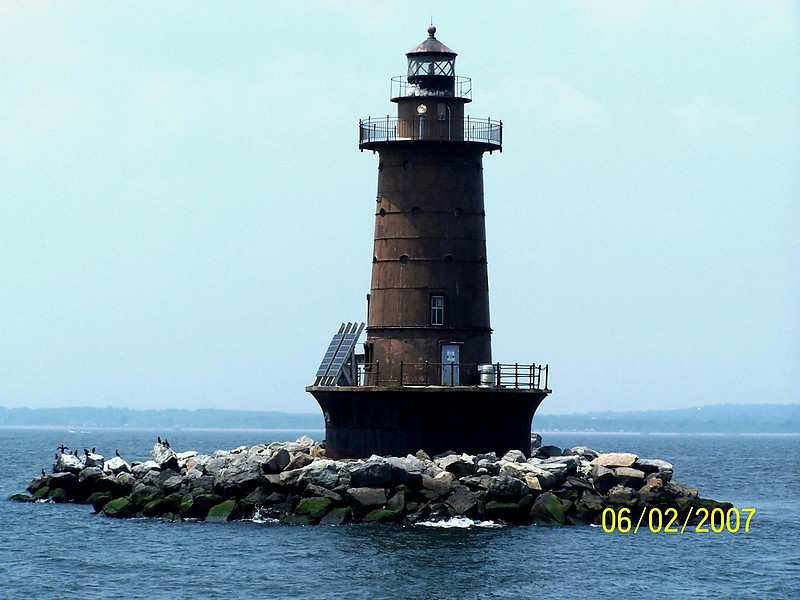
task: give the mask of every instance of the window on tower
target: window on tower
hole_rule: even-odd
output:
[[[433,295],[431,298],[431,325],[440,326],[444,324],[444,296],[438,295]]]

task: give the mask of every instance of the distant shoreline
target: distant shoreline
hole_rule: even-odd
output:
[[[800,404],[720,404],[681,409],[649,410],[618,412],[611,411],[561,414],[535,414],[531,429],[543,433],[618,435],[660,435],[695,434],[699,435],[760,434],[800,435]],[[0,428],[42,428],[86,430],[91,429],[158,431],[255,431],[270,432],[293,431],[323,432],[325,424],[322,413],[291,413],[276,411],[252,411],[228,409],[169,409],[147,410],[114,407],[8,408],[0,406]]]
[[[218,432],[267,433],[290,432],[315,433],[324,433],[324,429],[295,427],[291,428],[231,428],[185,427],[176,428],[164,427],[129,427],[54,425],[0,425],[0,430],[48,430],[59,431],[66,430],[76,433],[90,433],[94,431],[168,432]],[[721,437],[739,436],[746,437],[800,437],[800,433],[788,432],[655,432],[620,431],[543,430],[538,430],[533,432],[543,435],[562,435],[635,436],[688,436]]]

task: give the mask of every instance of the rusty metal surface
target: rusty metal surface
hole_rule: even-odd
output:
[[[482,172],[482,149],[452,144],[418,145],[413,147],[398,145],[381,148],[376,209],[372,276],[367,333],[368,362],[378,361],[387,380],[399,380],[400,361],[411,363],[440,362],[441,344],[461,343],[460,363],[491,363],[489,302]],[[439,294],[445,298],[444,325],[438,326],[430,324],[430,297]]]
[[[455,52],[435,38],[436,28],[431,25],[428,29],[428,38],[407,52],[407,56],[412,56],[418,54],[437,54],[457,56]]]
[[[536,409],[548,393],[540,391],[469,388],[403,388],[391,390],[384,388],[322,388],[308,387],[322,408],[326,421],[326,454],[333,458],[348,458],[367,457],[373,454],[402,456],[423,449],[431,456],[450,450],[472,454],[495,452],[501,455],[513,448],[529,456],[532,417]]]

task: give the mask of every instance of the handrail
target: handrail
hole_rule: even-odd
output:
[[[458,386],[490,388],[525,389],[549,391],[549,364],[494,363],[482,365],[474,363],[449,363],[419,362],[414,363],[401,361],[399,379],[381,378],[380,365],[377,361],[373,363],[359,363],[356,381],[357,386],[399,387],[412,386],[419,387],[442,386]],[[464,383],[457,382],[459,375],[463,376]]]
[[[502,121],[494,120],[490,118],[483,119],[473,118],[439,120],[432,116],[415,116],[411,118],[387,117],[380,118],[367,118],[359,121],[359,147],[367,147],[371,144],[398,141],[455,141],[487,144],[493,149],[500,149],[502,145]]]

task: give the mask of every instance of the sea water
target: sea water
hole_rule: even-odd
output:
[[[169,438],[174,449],[204,452],[295,438],[305,434],[320,440],[322,431],[158,431],[37,429],[0,429],[0,598],[362,598],[366,599],[487,598],[800,598],[800,508],[797,485],[800,468],[800,436],[697,435],[543,434],[544,443],[566,447],[582,445],[605,451],[631,451],[643,457],[665,459],[675,464],[675,480],[699,488],[700,495],[756,510],[748,532],[653,533],[642,527],[638,533],[608,533],[599,527],[508,526],[457,519],[433,527],[374,524],[339,526],[287,526],[267,520],[214,524],[196,522],[170,523],[147,519],[117,520],[93,514],[90,506],[46,503],[24,504],[4,500],[19,491],[44,467],[49,471],[58,444],[80,449],[94,447],[108,458],[118,449],[127,461],[145,460],[158,434]]]

